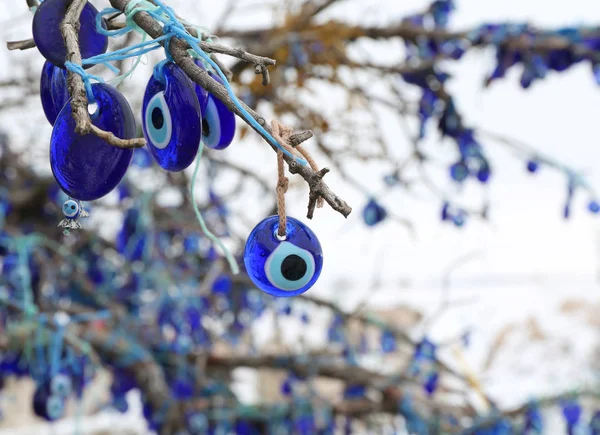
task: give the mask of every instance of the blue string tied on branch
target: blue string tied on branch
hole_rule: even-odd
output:
[[[164,33],[163,37],[155,39],[155,42],[162,38],[168,40],[173,37],[177,37],[186,41],[194,52],[212,68],[217,73],[226,89],[232,102],[240,112],[243,119],[264,137],[273,146],[280,150],[286,155],[302,166],[308,165],[308,162],[300,157],[291,153],[284,147],[276,141],[272,135],[250,115],[237,98],[226,77],[217,64],[201,49],[199,45],[201,41],[189,33],[181,22],[176,17],[172,9],[159,0],[154,2],[160,9],[160,14],[153,8],[141,8],[135,12],[138,12],[142,10],[148,13],[155,19],[163,24],[163,29]],[[168,52],[167,46],[164,51]]]

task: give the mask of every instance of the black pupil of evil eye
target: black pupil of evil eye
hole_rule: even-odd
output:
[[[307,265],[304,259],[297,255],[288,255],[283,261],[281,265],[281,272],[283,276],[287,279],[291,281],[296,281],[303,277],[307,270]]]
[[[151,115],[152,119],[152,123],[154,127],[154,128],[159,129],[163,127],[164,121],[164,117],[161,109],[157,107],[155,108],[154,108]]]

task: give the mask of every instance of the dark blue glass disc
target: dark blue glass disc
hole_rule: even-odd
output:
[[[60,29],[60,25],[72,0],[45,0],[37,7],[32,23],[32,32],[34,41],[39,51],[45,58],[56,66],[63,68],[66,60],[66,49]],[[83,59],[89,58],[106,52],[108,45],[108,37],[96,32],[96,18],[98,11],[91,3],[87,2],[82,11],[80,21],[81,25],[78,37],[81,55]],[[93,65],[87,65],[83,68],[88,68]]]
[[[124,149],[113,146],[93,134],[81,136],[75,132],[75,122],[72,116],[70,101],[68,102],[58,115],[52,132],[50,148],[50,162],[52,171],[59,186],[70,197],[84,201],[96,200],[106,195],[117,186],[125,174],[131,161],[133,153],[133,149]],[[92,89],[99,108],[90,117],[94,125],[122,139],[130,139],[135,137],[136,131],[134,115],[125,97],[112,86],[105,84],[93,84]]]

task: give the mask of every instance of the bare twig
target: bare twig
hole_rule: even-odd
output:
[[[179,38],[172,38],[169,48],[174,60],[194,82],[201,86],[226,105],[233,112],[242,118],[242,113],[233,102],[225,87],[210,77],[208,73],[196,65],[194,61],[188,53],[189,45]],[[346,217],[353,211],[350,206],[333,192],[322,179],[327,170],[322,170],[316,173],[308,166],[301,166],[285,154],[284,158],[288,164],[291,173],[300,175],[308,183],[310,188],[309,217],[312,217],[311,206],[318,197],[323,197],[326,202],[335,210]],[[274,61],[249,54],[240,49],[232,49],[218,45],[202,43],[201,48],[209,51],[232,55],[264,67],[271,65]],[[162,27],[157,21],[144,11],[140,11],[134,15],[134,21],[150,36],[155,39],[163,35]],[[241,103],[245,110],[266,130],[270,132],[270,128],[267,124],[265,119],[242,102]],[[126,8],[130,0],[111,0],[112,7],[122,10]],[[271,145],[276,152],[276,147]]]
[[[112,133],[103,130],[93,125],[90,119],[88,111],[88,102],[84,83],[82,77],[78,74],[68,70],[67,84],[71,100],[72,114],[76,124],[75,129],[76,133],[83,135],[92,133],[112,145],[121,148],[137,148],[145,146],[145,140],[140,138],[128,139],[123,139],[119,138]],[[78,39],[80,24],[79,18],[87,0],[73,0],[68,9],[60,28],[67,50],[67,60],[77,65],[82,66],[82,61]]]
[[[14,41],[10,41],[6,42],[8,50],[25,50],[36,47],[36,45],[33,39],[25,39],[27,40]]]

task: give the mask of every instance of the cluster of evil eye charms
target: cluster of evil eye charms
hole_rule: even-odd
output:
[[[67,52],[60,29],[60,25],[70,4],[71,0],[46,0],[36,9],[32,30],[36,46],[45,59],[40,82],[40,95],[45,116],[53,128],[50,144],[50,165],[57,184],[71,199],[62,207],[65,218],[58,225],[66,230],[82,228],[77,218],[86,216],[80,201],[93,201],[105,196],[120,184],[132,160],[133,150],[114,146],[96,135],[78,133],[73,115],[67,84],[67,70],[65,65]],[[201,139],[208,148],[223,149],[230,145],[235,134],[235,116],[227,107],[201,87],[193,83],[181,69],[172,62],[160,62],[147,85],[143,101],[142,128],[150,154],[160,167],[169,171],[180,171],[188,167],[197,155]],[[129,103],[117,89],[105,83],[91,85],[92,96],[87,95],[96,108],[89,113],[93,125],[121,139],[131,139],[137,136],[135,119]],[[80,18],[79,43],[83,59],[106,53],[109,40],[100,27],[107,28],[103,19],[97,20],[99,13],[91,3],[86,2]],[[206,71],[202,62],[197,61],[197,65]],[[220,81],[217,75],[209,73],[215,80]]]
[[[244,254],[244,261],[247,274],[259,289],[273,296],[286,297],[302,294],[313,286],[321,273],[323,262],[322,249],[318,239],[311,229],[301,222],[291,217],[287,218],[285,238],[278,236],[279,222],[278,216],[271,216],[260,222],[251,232],[246,243]]]
[[[148,82],[144,97],[142,119],[143,132],[148,144],[149,151],[159,166],[166,170],[176,172],[189,167],[197,155],[201,140],[208,147],[214,149],[224,149],[231,144],[235,131],[235,115],[220,101],[216,99],[200,86],[193,83],[181,69],[172,62],[157,65],[155,72]],[[196,61],[197,66],[205,69],[201,61]],[[210,74],[215,80],[221,81],[216,75]]]
[[[65,374],[60,373],[45,381],[38,385],[34,393],[33,402],[33,407],[35,414],[49,421],[54,421],[63,417],[65,412],[67,398],[71,395],[73,389],[71,379]]]

